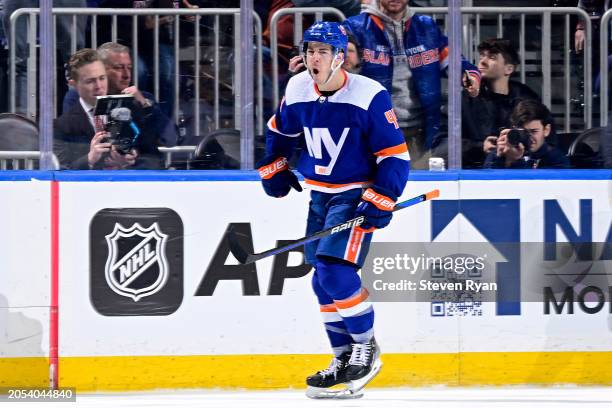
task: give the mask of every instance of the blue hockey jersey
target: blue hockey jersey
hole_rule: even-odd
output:
[[[267,154],[290,158],[298,141],[306,145],[298,162],[298,170],[304,177],[307,186],[314,190],[331,193],[366,187],[373,184],[390,190],[399,197],[404,189],[408,177],[410,156],[391,104],[390,95],[380,83],[363,76],[343,72],[344,85],[331,96],[323,96],[306,70],[290,79],[285,94],[275,115],[268,121],[267,138]]]

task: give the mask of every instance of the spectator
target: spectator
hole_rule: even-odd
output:
[[[531,100],[525,100],[518,103],[511,115],[512,128],[521,130],[526,137],[514,139],[508,136],[512,129],[505,129],[500,132],[499,137],[492,136],[487,138],[485,145],[488,152],[483,168],[505,168],[509,169],[542,168],[570,168],[569,159],[562,151],[546,142],[546,138],[550,135],[552,126],[552,116],[548,108],[539,101]]]
[[[292,0],[293,4],[297,7],[332,7],[337,9],[341,11],[346,17],[350,17],[359,14],[361,10],[361,0]]]
[[[577,6],[585,10],[589,15],[592,22],[592,62],[592,71],[594,79],[594,94],[598,96],[601,92],[601,73],[599,72],[600,66],[599,62],[600,56],[600,21],[603,14],[612,7],[612,0],[579,0]],[[584,23],[581,19],[576,26],[575,37],[575,47],[576,53],[583,53],[585,37]],[[608,55],[609,70],[608,75],[610,77],[611,71],[612,55]]]
[[[140,134],[133,148],[123,155],[116,147],[108,141],[108,134],[101,123],[105,118],[93,115],[97,97],[106,95],[108,83],[105,68],[96,51],[91,49],[82,49],[74,54],[69,60],[70,80],[70,85],[76,89],[79,95],[79,103],[74,105],[57,119],[54,124],[55,145],[54,150],[60,162],[61,167],[65,169],[115,169],[138,168],[160,168],[160,155],[154,142],[150,137],[151,133],[149,126],[137,110],[133,111],[133,121],[140,130]]]
[[[527,86],[519,82],[510,79],[519,66],[520,60],[518,53],[508,40],[496,38],[486,40],[478,45],[479,57],[478,68],[482,77],[482,85],[479,96],[471,98],[464,95],[462,103],[462,115],[464,147],[464,157],[465,167],[481,166],[484,158],[482,154],[483,142],[486,137],[499,134],[499,128],[506,128],[510,126],[510,116],[514,108],[521,100],[527,99],[540,100],[539,96]]]
[[[361,4],[359,0],[271,0],[267,17],[267,21],[263,35],[264,42],[267,47],[270,47],[271,21],[273,14],[281,9],[299,7],[332,7],[338,9],[347,17],[353,16],[359,14],[361,9]],[[290,61],[292,50],[294,43],[294,17],[291,15],[286,15],[277,20],[277,28],[278,48],[279,56],[285,61]],[[311,19],[307,18],[304,24],[309,24]]]
[[[284,67],[286,67],[293,54],[294,36],[293,32],[294,28],[294,17],[291,15],[284,15],[277,20],[277,42],[278,46],[277,50],[279,58],[279,74],[285,71]],[[274,13],[282,9],[291,8],[295,7],[294,3],[290,0],[271,0],[270,3],[267,21],[263,33],[262,33],[264,45],[269,49],[271,45],[271,37],[272,29],[271,22]]]
[[[178,136],[176,127],[172,122],[162,111],[159,105],[154,99],[153,95],[145,91],[141,91],[131,84],[132,76],[132,61],[129,48],[120,44],[111,42],[100,45],[97,50],[100,58],[104,65],[106,70],[108,83],[108,94],[112,95],[117,94],[133,94],[138,108],[143,110],[143,116],[148,118],[154,123],[149,127],[154,130],[158,144],[165,146],[172,146],[176,145]],[[70,107],[78,102],[79,96],[75,89],[71,89],[65,96],[64,101],[63,111],[67,111]]]
[[[358,44],[356,38],[349,34],[348,39],[347,54],[344,62],[342,67],[347,71],[351,73],[358,74],[361,69],[361,51]]]
[[[593,52],[598,54],[599,34],[599,24],[601,17],[612,5],[610,0],[579,0],[575,6],[582,8],[588,13],[591,18],[593,25]],[[579,21],[576,27],[575,35],[575,48],[576,52],[582,52],[584,48],[585,35],[584,32],[584,21]],[[598,61],[596,58],[594,61]]]
[[[22,16],[16,21],[15,56],[15,74],[16,80],[15,99],[15,107],[18,112],[27,112],[27,60],[29,56],[28,37],[28,17]],[[60,16],[57,20],[57,37],[56,48],[60,55],[60,58],[57,63],[59,67],[63,66],[70,56],[72,34],[72,16]],[[15,10],[22,8],[39,8],[39,0],[4,0],[4,12],[3,21],[6,33],[7,39],[10,43],[10,17]],[[77,18],[76,37],[76,43],[77,49],[84,47],[86,18]],[[86,7],[86,0],[55,0],[53,6],[56,7]]]
[[[407,6],[407,0],[380,0],[364,7],[364,12],[345,21],[344,25],[356,39],[362,51],[362,59],[361,74],[379,81],[392,95],[394,109],[405,137],[409,144],[413,168],[424,168],[426,164],[426,152],[440,143],[443,138],[440,131],[441,83],[441,72],[447,68],[448,41],[431,17],[416,14]],[[471,78],[469,92],[473,97],[479,94],[480,75],[476,67],[464,59],[462,65]]]
[[[159,72],[154,72],[154,55],[155,15],[147,15],[140,19],[138,23],[139,29],[138,33],[139,67],[138,77],[140,89],[153,90],[153,75],[159,75],[159,100],[162,111],[169,117],[173,116],[175,76],[174,64],[174,32],[173,25],[175,20],[173,15],[159,17]],[[182,3],[178,0],[104,0],[100,6],[107,8],[128,8],[143,9],[166,8],[179,8]],[[118,18],[117,42],[133,49],[132,28],[132,16]],[[107,25],[111,20],[107,20],[105,24],[99,24],[102,32],[100,37],[109,40],[108,35],[110,31]]]

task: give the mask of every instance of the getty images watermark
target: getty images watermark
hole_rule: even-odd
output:
[[[612,255],[612,247],[607,243],[588,243],[577,245],[565,243],[396,243],[373,242],[362,270],[362,280],[373,301],[384,302],[464,302],[497,302],[501,300],[513,302],[541,302],[557,309],[581,296],[588,302],[593,297],[595,301],[609,302],[612,297],[612,276],[609,259]]]
[[[362,279],[374,301],[454,301],[468,298],[483,301],[494,301],[498,287],[493,270],[495,263],[501,257],[493,256],[496,252],[481,246],[466,245],[462,243],[373,243],[362,271]]]
[[[405,254],[397,254],[393,257],[373,257],[372,262],[372,272],[376,275],[381,275],[386,272],[394,271],[406,273],[414,276],[420,271],[429,271],[432,278],[447,276],[451,273],[457,276],[467,275],[481,277],[485,269],[486,255],[476,257],[471,255],[437,256],[426,256],[422,253],[417,257]],[[447,290],[465,290],[477,292],[497,290],[497,282],[481,282],[476,279],[469,279],[449,281],[429,279],[420,279],[416,281],[408,279],[402,279],[398,281],[388,282],[382,279],[375,279],[372,283],[375,290],[380,291],[388,291]]]
[[[57,389],[41,388],[11,387],[0,387],[0,402],[76,402],[76,392],[75,388],[61,388]]]

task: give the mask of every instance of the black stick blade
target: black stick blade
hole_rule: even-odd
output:
[[[239,263],[244,264],[249,263],[249,255],[242,247],[239,242],[238,235],[232,227],[228,232],[227,239],[228,237],[228,243],[230,251],[233,255],[238,261]]]

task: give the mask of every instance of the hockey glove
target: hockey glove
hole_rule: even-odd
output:
[[[274,197],[283,197],[287,195],[292,187],[299,192],[301,192],[302,188],[295,174],[289,170],[287,159],[284,157],[267,156],[256,164],[262,181],[263,188],[267,195]]]
[[[386,227],[390,223],[392,216],[392,211],[395,205],[397,198],[392,192],[384,188],[376,186],[372,186],[365,191],[362,196],[356,212],[356,216],[364,216],[365,220],[361,227],[366,230],[372,230]]]

